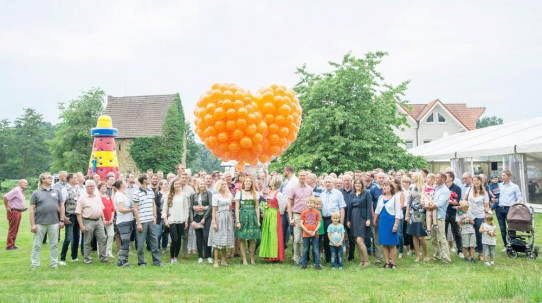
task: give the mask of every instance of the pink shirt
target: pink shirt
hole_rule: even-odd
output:
[[[312,196],[313,194],[313,190],[311,186],[304,184],[306,185],[297,184],[292,189],[289,194],[289,199],[293,199],[292,211],[295,213],[301,213],[307,209],[306,202],[307,198]]]
[[[21,210],[25,209],[25,201],[24,192],[21,187],[18,186],[14,188],[11,191],[4,195],[4,197],[8,200],[8,204],[10,208],[14,209]]]

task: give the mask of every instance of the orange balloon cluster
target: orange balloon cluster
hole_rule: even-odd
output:
[[[196,133],[214,155],[225,161],[234,160],[238,161],[238,168],[244,168],[245,163],[255,166],[259,162],[266,163],[283,153],[296,138],[301,121],[302,109],[293,91],[283,86],[272,85],[258,90],[256,96],[234,84],[225,83],[223,84],[214,84],[211,89],[201,96],[194,111],[195,117]]]

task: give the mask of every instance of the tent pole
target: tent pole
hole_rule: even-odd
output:
[[[471,166],[471,175],[474,176],[474,170],[473,161],[473,157],[470,158]]]

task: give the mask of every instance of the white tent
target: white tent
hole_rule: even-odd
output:
[[[529,202],[529,193],[534,191],[529,186],[535,186],[537,191],[542,182],[542,117],[528,119],[485,128],[463,133],[455,134],[409,150],[413,155],[422,156],[429,161],[450,159],[455,170],[461,166],[457,162],[471,161],[475,158],[498,156],[502,157],[505,167],[512,170],[516,178],[512,179],[522,188],[525,200]],[[460,168],[459,173],[465,171]]]

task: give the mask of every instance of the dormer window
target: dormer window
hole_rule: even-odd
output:
[[[446,121],[446,120],[439,112],[438,115],[438,122],[441,123],[445,123]]]
[[[427,123],[432,123],[434,122],[433,113],[429,114],[429,115],[426,120]]]

